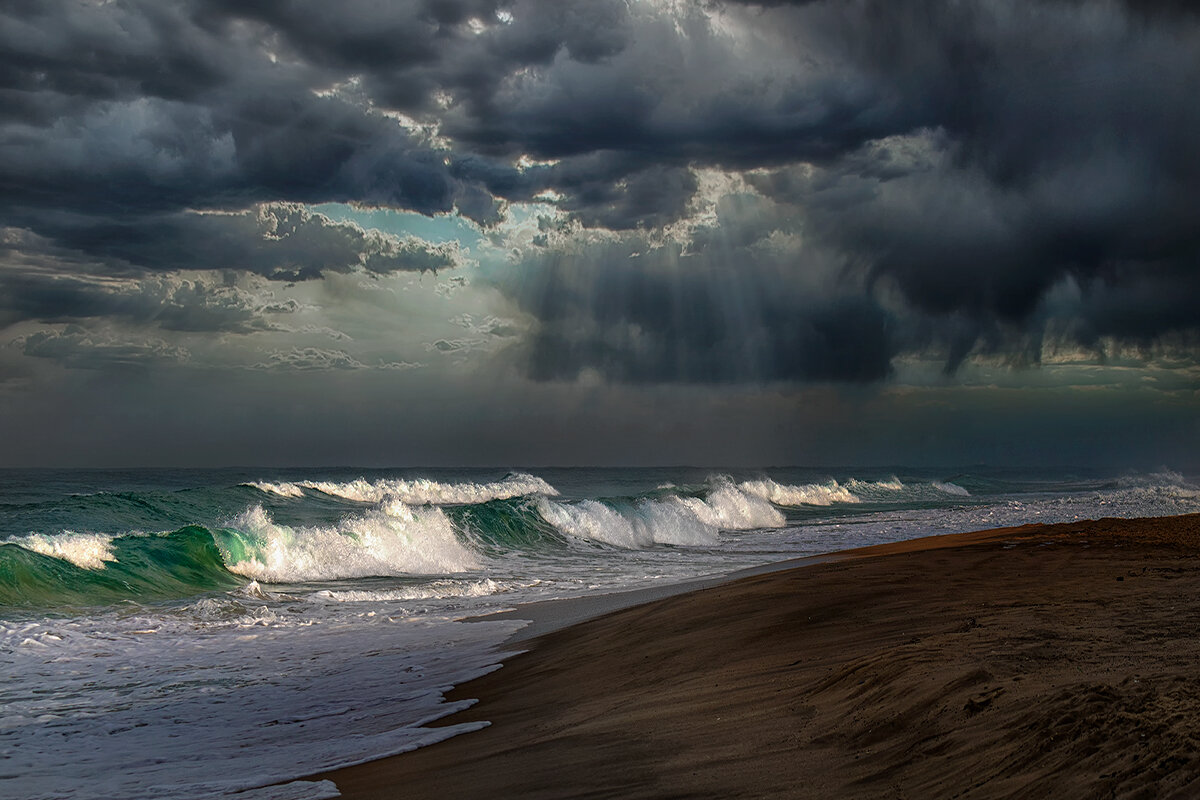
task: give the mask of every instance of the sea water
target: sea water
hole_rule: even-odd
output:
[[[527,602],[665,585],[797,557],[906,538],[1033,522],[1200,512],[1200,492],[1193,479],[1168,471],[1139,475],[983,469],[773,469],[275,470],[0,471],[0,798],[190,798],[227,796],[303,800],[337,796],[330,782],[295,780],[314,772],[394,754],[477,728],[478,724],[428,728],[422,725],[464,706],[442,701],[447,688],[496,668],[503,657],[497,646],[522,627],[520,621],[458,622]]]

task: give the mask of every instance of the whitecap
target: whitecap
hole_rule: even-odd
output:
[[[969,491],[963,487],[951,482],[944,482],[934,480],[931,485],[937,490],[946,494],[965,497],[970,495]]]
[[[828,506],[834,503],[859,503],[861,499],[848,488],[833,480],[826,483],[816,483],[797,486],[780,484],[769,478],[743,482],[737,486],[741,490],[781,506],[798,506],[805,505]]]
[[[782,527],[785,523],[784,515],[764,499],[743,491],[727,481],[717,481],[704,498],[672,496],[642,499],[618,508],[596,500],[583,500],[569,504],[538,497],[535,507],[542,518],[564,534],[573,538],[594,541],[628,549],[637,549],[659,544],[700,547],[716,545],[720,530],[745,530]]]
[[[115,562],[117,559],[113,550],[113,537],[109,535],[89,533],[64,532],[52,535],[36,533],[7,541],[37,553],[67,561],[81,568],[94,570],[104,568],[106,562]]]
[[[411,505],[473,504],[528,495],[556,496],[559,492],[542,478],[523,473],[514,473],[499,481],[478,483],[446,483],[428,479],[380,479],[371,481],[361,478],[346,482],[322,481],[303,481],[291,484],[271,485],[284,491],[316,490],[328,495],[359,502],[379,503],[390,497]]]
[[[293,483],[278,483],[263,481],[246,482],[241,485],[255,488],[263,492],[289,498],[299,498],[304,496],[303,486]]]
[[[454,573],[478,568],[478,562],[471,550],[458,540],[449,518],[438,507],[413,509],[398,501],[390,501],[379,508],[341,519],[334,527],[312,526],[292,527],[275,523],[261,505],[249,508],[231,522],[231,528],[249,535],[255,552],[251,557],[231,563],[227,569],[258,581],[277,582],[330,580],[354,577]]]

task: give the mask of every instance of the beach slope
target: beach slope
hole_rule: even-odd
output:
[[[452,699],[480,697],[478,705],[443,722],[492,721],[492,726],[415,752],[325,774],[347,798],[696,798],[700,797],[1069,798],[1180,798],[1200,795],[1200,515],[1032,526],[926,539],[848,552],[840,560],[748,578],[622,610],[541,637],[499,671],[453,690]]]

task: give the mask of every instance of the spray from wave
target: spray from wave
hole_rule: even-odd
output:
[[[675,495],[624,502],[588,500],[565,504],[539,496],[535,506],[542,518],[560,532],[572,538],[599,542],[627,549],[638,549],[660,544],[697,547],[715,545],[719,540],[719,530],[736,531],[783,527],[785,516],[768,501],[723,479],[716,479],[704,498]]]
[[[413,509],[396,499],[390,499],[363,514],[345,517],[332,527],[312,526],[292,527],[275,523],[261,505],[248,509],[232,521],[231,527],[245,538],[222,537],[229,571],[257,580],[272,582],[322,581],[357,577],[455,573],[479,568],[477,557],[457,537],[450,521],[441,508],[431,507]]]
[[[804,505],[827,506],[837,503],[860,503],[860,498],[850,491],[848,487],[840,485],[835,479],[823,484],[816,483],[799,486],[780,484],[768,478],[739,483],[738,488],[780,506],[800,506]]]
[[[292,498],[303,497],[305,489],[317,491],[327,495],[358,502],[378,503],[392,497],[410,505],[478,504],[493,500],[532,495],[558,496],[558,491],[541,478],[523,473],[512,473],[500,481],[480,483],[446,483],[428,479],[382,479],[371,481],[361,478],[346,482],[325,481],[275,482],[253,482],[245,484],[271,494]]]
[[[535,507],[542,518],[560,532],[573,539],[594,541],[626,549],[638,549],[658,544],[689,546],[701,546],[716,543],[717,529],[703,523],[680,502],[643,500],[619,510],[597,500],[585,500],[574,503],[561,503],[538,497]]]
[[[288,498],[300,498],[304,497],[304,491],[301,485],[293,483],[261,481],[253,481],[241,485],[255,488],[262,492]]]
[[[821,506],[826,507],[841,504],[884,503],[934,499],[938,494],[960,497],[970,497],[969,491],[963,487],[953,483],[934,480],[928,483],[921,482],[907,485],[894,476],[886,480],[868,481],[852,478],[842,482],[833,479],[823,482],[794,485],[781,484],[769,478],[745,481],[736,485],[740,490],[753,494],[779,506],[788,507]]]
[[[83,569],[95,570],[103,568],[107,562],[117,561],[113,548],[113,537],[104,534],[76,533],[68,530],[58,534],[32,534],[10,540],[14,544],[33,552],[63,560]]]

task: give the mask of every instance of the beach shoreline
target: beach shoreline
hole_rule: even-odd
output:
[[[1200,691],[1191,680],[1200,644],[1200,515],[1132,520],[1115,519],[987,530],[844,551],[795,569],[771,569],[575,620],[567,613],[522,633],[524,653],[505,657],[503,669],[455,688],[447,699],[479,698],[481,702],[434,725],[488,720],[491,726],[417,751],[309,777],[334,782],[344,797],[999,797],[1056,794],[1066,797],[1181,797],[1199,787]]]

